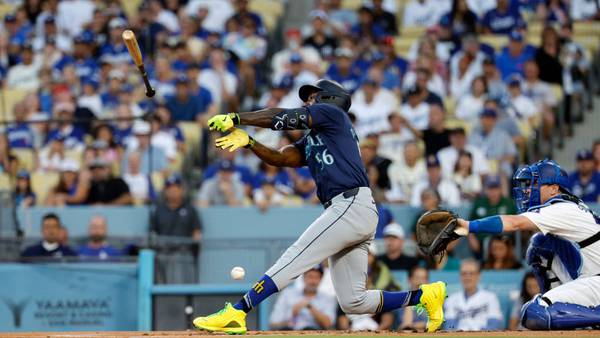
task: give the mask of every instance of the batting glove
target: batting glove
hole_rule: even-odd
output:
[[[210,130],[216,130],[222,132],[224,132],[230,129],[239,124],[240,120],[238,114],[234,113],[227,114],[219,114],[214,116],[207,121]]]
[[[216,140],[214,145],[224,150],[229,148],[230,153],[242,147],[246,148],[250,148],[255,145],[255,140],[247,134],[244,130],[233,128],[231,132],[227,135]]]

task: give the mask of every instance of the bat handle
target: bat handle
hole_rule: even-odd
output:
[[[145,93],[147,97],[152,97],[155,95],[155,91],[152,87],[149,81],[147,73],[143,64],[142,64],[138,66],[138,68],[141,74],[145,85],[146,91]]]

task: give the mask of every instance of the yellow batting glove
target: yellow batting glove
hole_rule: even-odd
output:
[[[222,132],[224,132],[232,128],[237,124],[239,124],[239,118],[238,114],[234,113],[227,114],[219,114],[214,116],[207,121],[210,130],[216,130]]]
[[[247,134],[244,130],[233,128],[231,132],[227,135],[216,140],[214,145],[224,150],[228,148],[231,153],[241,147],[250,148],[255,144],[255,140]]]

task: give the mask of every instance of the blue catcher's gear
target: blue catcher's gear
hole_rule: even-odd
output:
[[[580,305],[560,302],[552,303],[548,300],[540,295],[536,295],[532,300],[524,304],[521,310],[521,324],[526,328],[532,330],[565,330],[589,327],[597,327],[600,323],[600,309],[597,307],[588,307]]]
[[[578,245],[572,242],[550,234],[545,235],[541,233],[537,233],[530,238],[530,243],[526,253],[526,260],[533,270],[535,276],[541,289],[541,292],[544,293],[551,289],[552,283],[560,281],[563,284],[571,280],[577,279],[581,273],[583,265],[583,260]],[[557,271],[552,271],[552,266],[556,259],[563,268],[557,267]],[[549,276],[549,272],[554,273]]]
[[[551,160],[542,160],[528,166],[521,166],[515,173],[513,177],[513,194],[518,212],[521,213],[526,211],[530,208],[541,204],[540,195],[540,189],[542,185],[550,185],[557,184],[563,192],[569,193],[568,186],[568,177],[566,172],[555,162]]]

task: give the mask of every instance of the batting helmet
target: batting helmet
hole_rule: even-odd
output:
[[[347,112],[351,105],[351,98],[349,93],[337,82],[323,79],[317,81],[315,85],[304,85],[299,88],[299,96],[302,101],[306,102],[311,94],[318,91],[315,101],[318,103],[325,103],[334,105]]]
[[[570,194],[569,190],[567,173],[555,162],[551,160],[542,160],[528,166],[522,166],[516,171],[513,177],[513,194],[519,214],[526,211],[530,208],[541,204],[540,195],[540,188],[544,185],[552,185],[557,184],[562,192]]]

